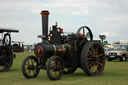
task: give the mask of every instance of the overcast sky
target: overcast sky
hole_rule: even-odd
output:
[[[89,26],[91,29],[93,33],[95,39],[98,39],[100,34],[106,34],[107,38],[108,41],[111,42],[119,40],[128,40],[128,0],[0,0],[0,27],[6,27],[19,29],[20,32],[18,34],[14,33],[12,35],[14,40],[24,41],[26,45],[27,44],[31,44],[36,43],[41,41],[42,40],[37,38],[37,35],[41,35],[42,28],[41,21],[41,16],[40,14],[41,10],[49,10],[50,13],[49,18],[49,27],[53,25],[57,21],[59,26],[63,28],[65,32],[76,32],[79,27],[85,25]]]

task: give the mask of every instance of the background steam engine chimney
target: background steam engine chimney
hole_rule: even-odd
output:
[[[48,19],[49,11],[43,10],[43,12],[42,10],[40,14],[42,15],[42,36],[46,38],[48,37]]]

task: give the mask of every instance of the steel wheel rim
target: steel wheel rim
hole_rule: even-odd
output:
[[[104,54],[102,47],[98,44],[93,44],[95,45],[92,45],[89,49],[87,62],[88,68],[90,71],[91,72],[95,74],[101,73],[101,72],[104,67],[105,61],[104,60],[104,56],[103,58]]]

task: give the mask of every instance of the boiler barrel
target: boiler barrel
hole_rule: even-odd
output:
[[[70,50],[70,46],[62,44],[55,45],[53,44],[46,44],[48,45],[41,43],[40,43],[36,45],[35,50],[35,55],[38,57],[45,57],[58,56],[62,57],[68,54],[69,54]]]

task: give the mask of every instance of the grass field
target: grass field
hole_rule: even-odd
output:
[[[117,62],[119,61],[107,62],[106,60],[106,64],[104,72],[103,71],[102,75],[98,76],[94,76],[92,77],[85,75],[81,69],[79,69],[73,74],[67,75],[63,75],[61,79],[62,80],[54,81],[49,80],[46,74],[45,70],[41,70],[38,77],[35,79],[28,79],[24,78],[24,77],[21,72],[21,66],[22,62],[26,56],[30,55],[34,55],[33,54],[32,52],[28,53],[27,52],[25,53],[17,53],[16,56],[17,56],[14,61],[13,65],[10,71],[8,72],[0,73],[0,85],[128,85],[128,62]]]

